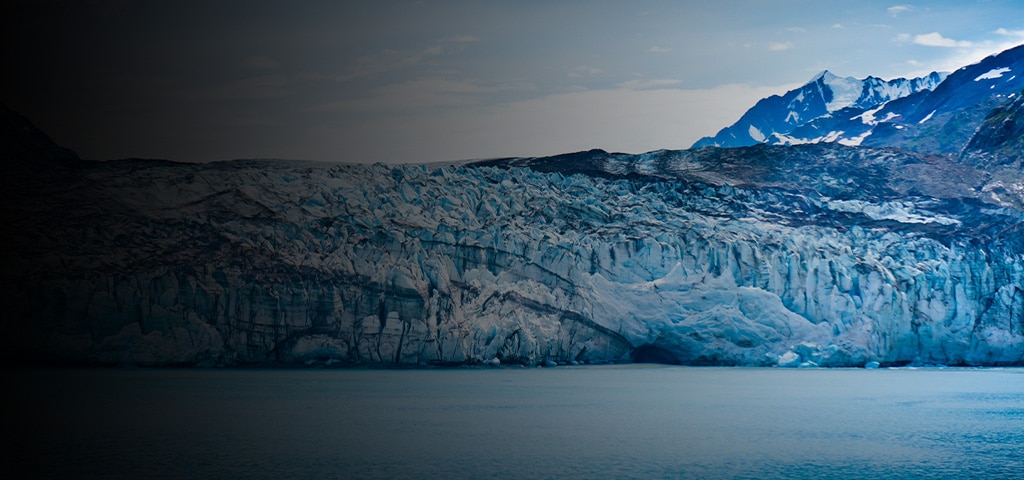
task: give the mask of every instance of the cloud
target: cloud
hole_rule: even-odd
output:
[[[667,53],[672,52],[671,48],[657,46],[653,46],[647,50],[650,52],[655,53]]]
[[[493,93],[503,89],[498,87],[487,87],[468,81],[436,77],[416,79],[398,83],[379,86],[358,97],[319,104],[306,109],[311,112],[339,112],[377,114],[383,113],[400,114],[404,111],[472,106],[478,103],[483,94]]]
[[[251,69],[262,69],[267,70],[278,69],[282,66],[278,61],[268,57],[262,56],[251,56],[241,63],[243,67]]]
[[[224,102],[242,100],[255,103],[259,101],[293,96],[296,92],[295,84],[296,76],[282,73],[266,73],[260,72],[256,75],[226,82],[199,87],[175,90],[167,95],[174,99],[186,102],[195,101],[200,101],[210,105]]]
[[[419,64],[425,57],[432,56],[427,52],[429,48],[415,52],[386,50],[375,55],[368,55],[356,59],[349,64],[344,73],[336,76],[337,80],[342,82],[359,79],[372,78],[384,73],[409,67]]]
[[[461,34],[450,37],[447,37],[440,40],[440,42],[447,43],[471,43],[479,41],[479,38],[473,35],[465,34]]]
[[[1019,32],[1002,29],[992,32],[1006,38],[972,42],[956,41],[942,38],[939,34],[929,34],[935,37],[926,39],[947,47],[943,51],[949,53],[936,59],[926,62],[915,60],[908,60],[907,64],[916,68],[911,72],[907,72],[902,75],[909,77],[925,75],[933,71],[951,72],[965,66],[974,64],[989,56],[1020,45],[1024,39],[1024,31]],[[916,44],[921,42],[916,41],[920,35],[913,37]]]
[[[796,47],[792,42],[773,42],[769,44],[769,50],[774,51],[782,51],[791,49]]]
[[[899,16],[900,14],[905,13],[913,9],[908,5],[894,5],[887,8],[887,11],[890,16],[895,17]]]
[[[603,70],[599,68],[587,65],[581,65],[576,67],[566,75],[571,78],[579,78],[585,76],[595,75],[603,73]]]
[[[846,27],[840,23],[834,23],[831,28],[836,29],[845,29]]]
[[[636,79],[627,81],[618,84],[617,87],[625,89],[635,90],[652,89],[670,87],[682,83],[678,80],[674,79]]]
[[[973,43],[968,41],[959,41],[943,37],[938,31],[925,34],[920,34],[913,37],[913,43],[920,45],[926,46],[950,48],[955,47],[965,48],[973,46]]]
[[[467,48],[467,44],[478,41],[477,37],[470,35],[457,35],[438,40],[424,47],[417,49],[395,50],[384,50],[372,55],[366,55],[351,60],[342,74],[336,75],[335,79],[342,82],[360,79],[373,78],[388,72],[419,66],[439,57],[463,51]]]
[[[1004,28],[998,28],[994,33],[1004,36],[1015,37],[1019,38],[1024,39],[1024,30],[1008,30]]]

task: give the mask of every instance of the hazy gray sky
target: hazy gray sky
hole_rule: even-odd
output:
[[[759,99],[800,85],[825,68],[840,76],[895,78],[957,68],[1024,41],[1024,1],[1004,0],[922,2],[789,0],[785,1],[317,1],[175,2],[98,0],[17,2],[0,8],[4,69],[0,100],[85,158],[108,159],[132,156],[192,161],[263,157],[353,162],[421,162],[504,156],[546,155],[593,148],[636,153],[665,148],[684,148],[730,124]]]

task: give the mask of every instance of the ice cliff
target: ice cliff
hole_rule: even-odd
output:
[[[1024,365],[1024,213],[984,192],[991,179],[986,172],[948,160],[888,150],[855,149],[832,144],[619,154],[594,151],[546,158],[501,160],[465,165],[343,165],[273,161],[240,161],[200,164],[139,160],[91,162],[51,155],[38,161],[4,159],[2,300],[6,310],[2,346],[6,362],[45,361],[156,365],[215,365],[283,363],[373,363],[398,364],[606,362],[635,359],[687,364],[860,366],[873,361],[883,364]]]

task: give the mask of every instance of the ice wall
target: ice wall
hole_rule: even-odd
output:
[[[7,356],[123,364],[194,364],[370,362],[400,364],[594,362],[629,360],[634,355],[687,364],[863,366],[866,362],[988,365],[1024,363],[1024,258],[1018,242],[1000,240],[1020,234],[1021,212],[982,204],[949,205],[927,198],[884,199],[830,198],[820,194],[632,176],[601,178],[513,167],[341,165],[253,162],[200,165],[142,162],[118,162],[83,166],[70,184],[16,218],[22,233],[4,289],[12,316],[5,337]]]

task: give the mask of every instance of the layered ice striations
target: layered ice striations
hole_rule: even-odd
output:
[[[144,162],[88,164],[66,188],[34,206],[30,216],[19,219],[26,240],[18,249],[31,259],[32,282],[7,282],[6,293],[20,300],[11,311],[27,327],[6,339],[8,351],[76,361],[140,364],[336,363],[345,362],[399,364],[608,362],[639,358],[687,364],[811,366],[861,366],[871,362],[984,365],[1024,363],[1024,261],[1019,243],[1004,240],[1020,233],[1021,212],[988,204],[909,196],[898,200],[848,196],[839,179],[832,196],[785,187],[752,187],[684,152],[656,152],[628,159],[637,165],[569,157],[585,174],[539,159],[528,168],[511,161],[490,166],[373,166],[250,162],[199,165]],[[40,347],[24,353],[27,342]]]

